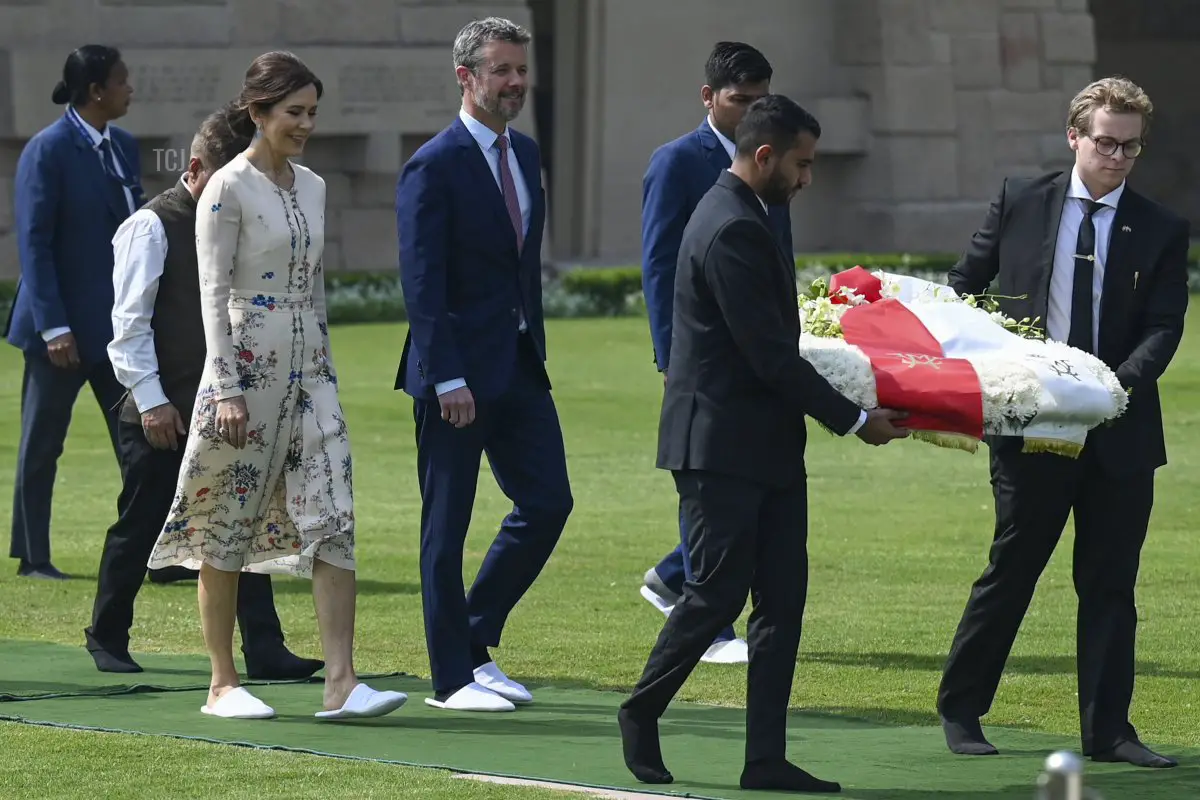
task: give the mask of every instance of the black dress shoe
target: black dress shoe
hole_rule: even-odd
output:
[[[106,650],[91,650],[90,653],[99,671],[110,673],[143,673],[143,668],[134,661],[127,651],[117,652]]]
[[[942,725],[948,748],[955,754],[982,756],[998,754],[998,750],[987,740],[977,719],[965,718],[952,718],[942,717]]]
[[[638,781],[649,784],[669,784],[673,782],[673,777],[663,762],[661,753],[657,719],[640,719],[622,708],[618,713],[618,722],[622,740],[624,760],[627,767]]]
[[[70,576],[61,572],[50,563],[48,562],[36,565],[23,561],[19,565],[17,576],[40,579],[51,580],[69,580]]]
[[[838,793],[842,790],[840,784],[816,778],[799,767],[785,760],[777,761],[762,761],[746,764],[742,773],[739,786],[743,789],[806,793]]]
[[[158,569],[148,570],[148,576],[151,583],[160,584],[167,584],[182,581],[198,579],[199,571],[176,565]]]
[[[281,648],[268,654],[245,655],[246,671],[247,678],[254,680],[299,680],[308,678],[324,667],[324,661],[299,657],[285,648]]]
[[[1136,766],[1150,768],[1169,768],[1178,766],[1178,761],[1156,753],[1139,742],[1133,741],[1124,741],[1109,749],[1097,753],[1092,756],[1093,761],[1108,763],[1129,763]]]

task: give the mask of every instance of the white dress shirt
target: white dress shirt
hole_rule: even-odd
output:
[[[469,114],[463,107],[459,115],[462,122],[479,146],[499,188],[503,192],[500,168],[500,151],[496,145],[499,135]],[[531,199],[528,187],[513,147],[510,129],[506,126],[504,135],[508,136],[509,145],[507,153],[507,160],[514,183],[521,215],[523,239],[527,238],[530,224],[531,210]],[[465,378],[456,378],[435,384],[435,391],[439,396],[448,392],[466,385]],[[522,315],[519,324],[519,330],[526,331],[526,321]]]
[[[122,223],[113,238],[114,258],[113,280],[115,300],[112,312],[113,338],[106,348],[117,380],[131,392],[140,413],[169,402],[160,384],[152,321],[159,283],[163,272],[168,248],[165,230],[159,217],[149,209],[140,209]]]
[[[850,435],[857,432],[867,420],[867,414],[865,410],[861,410],[859,418],[846,435]],[[760,203],[764,211],[769,213],[767,204],[756,192],[756,198]],[[714,132],[724,143],[729,142],[713,127]],[[732,147],[732,143],[728,143],[727,148]],[[709,124],[712,125],[710,118]]]
[[[123,178],[127,177],[122,166],[122,161],[112,143],[109,128],[106,124],[103,132],[97,130],[80,116],[73,107],[68,107],[67,113],[91,138],[94,150],[103,165],[105,160],[99,146],[103,141],[107,140],[113,153],[113,163],[118,174]],[[43,339],[47,342],[71,331],[67,325],[46,330],[42,332]],[[130,189],[122,186],[131,214],[136,210],[134,198]]]
[[[1093,200],[1077,171],[1073,169],[1059,225],[1050,281],[1046,325],[1049,339],[1066,343],[1070,333],[1076,246],[1079,230],[1084,218],[1085,200]],[[1099,313],[1105,269],[1113,223],[1118,204],[1125,187],[1123,182],[1116,189],[1095,201],[1106,206],[1093,213],[1092,218],[1095,231],[1095,259],[1093,263],[1092,302],[1092,333],[1093,353],[1098,347]]]

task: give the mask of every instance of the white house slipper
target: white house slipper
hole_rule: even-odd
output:
[[[533,696],[524,686],[510,678],[492,661],[474,669],[475,682],[481,686],[497,694],[515,704],[529,703],[533,700]]]
[[[406,703],[407,695],[402,692],[373,690],[365,684],[359,682],[348,696],[342,707],[336,710],[315,712],[315,717],[323,719],[343,719],[380,717],[398,709]]]
[[[454,711],[481,712],[510,712],[515,710],[514,704],[495,692],[476,683],[471,683],[456,692],[445,700],[440,701],[435,698],[425,698],[426,704],[435,708]]]
[[[217,699],[212,705],[206,705],[201,708],[202,713],[213,716],[232,719],[268,719],[276,716],[276,711],[252,695],[244,688],[239,686],[230,690]]]

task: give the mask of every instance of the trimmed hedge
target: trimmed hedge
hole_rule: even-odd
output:
[[[645,312],[641,271],[637,265],[594,268],[575,268],[543,282],[543,303],[546,315],[552,318],[638,315]],[[327,303],[331,324],[404,321],[406,317],[398,273],[389,272],[340,272],[328,274],[326,278]],[[958,255],[944,254],[825,253],[796,256],[798,285],[807,286],[814,278],[860,265],[869,269],[882,269],[941,282],[957,259]],[[1191,291],[1200,292],[1200,249],[1199,245],[1189,252]],[[0,319],[6,318],[15,290],[15,281],[0,281]]]

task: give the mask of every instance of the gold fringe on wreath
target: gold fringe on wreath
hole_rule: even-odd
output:
[[[1022,453],[1049,453],[1075,459],[1079,457],[1083,448],[1080,444],[1061,440],[1041,438],[1030,438],[1026,437],[1022,449]]]
[[[913,439],[948,449],[957,449],[972,453],[976,453],[980,441],[967,435],[937,431],[914,430],[911,434]]]

